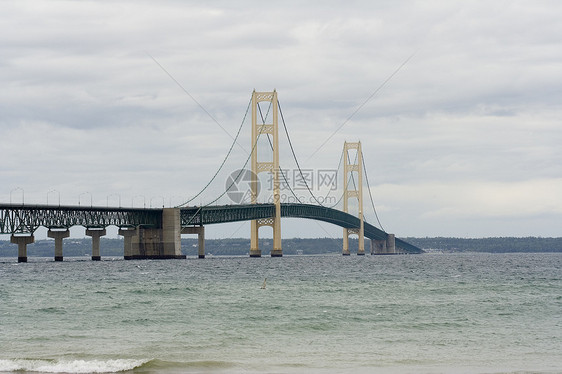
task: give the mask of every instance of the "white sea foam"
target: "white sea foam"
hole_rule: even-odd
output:
[[[23,371],[49,373],[111,373],[131,370],[144,364],[149,361],[126,359],[102,360],[45,360],[23,359],[15,359],[13,360],[0,360],[0,372]]]

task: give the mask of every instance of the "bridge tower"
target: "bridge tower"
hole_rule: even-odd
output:
[[[277,92],[257,92],[254,90],[252,96],[252,125],[251,144],[252,148],[251,161],[252,178],[250,183],[251,197],[251,203],[256,205],[258,194],[258,174],[261,172],[268,172],[272,174],[273,180],[273,200],[275,207],[275,216],[271,218],[260,219],[251,221],[251,240],[250,257],[261,257],[261,251],[258,244],[258,231],[261,226],[271,226],[273,229],[273,247],[271,253],[272,257],[282,257],[281,240],[281,225],[280,190],[280,182],[278,126],[278,107]],[[271,143],[273,150],[272,161],[266,162],[258,161],[258,138],[262,135],[267,136],[268,133],[272,138]],[[270,102],[272,113],[272,121],[268,124],[258,124],[257,116],[260,102]]]
[[[344,142],[344,152],[343,156],[344,160],[344,176],[343,180],[344,192],[343,196],[344,212],[349,213],[349,206],[348,204],[349,198],[357,198],[358,202],[358,217],[360,221],[360,228],[343,228],[343,249],[342,254],[346,256],[350,255],[349,248],[349,235],[357,234],[359,238],[358,249],[357,255],[365,255],[364,244],[364,231],[363,208],[362,181],[362,155],[361,142]],[[357,163],[352,163],[349,154],[349,150],[356,150],[357,154]],[[354,179],[350,182],[355,171],[357,176],[357,181]]]

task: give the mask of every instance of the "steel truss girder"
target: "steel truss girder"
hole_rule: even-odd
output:
[[[196,207],[182,208],[180,218],[182,227],[193,225],[199,226],[201,225],[221,223],[234,222],[258,219],[273,217],[275,213],[275,209],[273,204],[248,204],[246,205],[236,205],[216,206]]]
[[[234,205],[195,207],[181,208],[181,223],[182,227],[193,225],[201,225],[271,218],[274,216],[274,204],[250,204],[246,205]],[[281,205],[281,216],[286,217],[305,218],[323,221],[347,228],[358,228],[360,224],[359,218],[347,213],[331,208],[308,204],[289,204],[285,203]],[[382,240],[387,238],[387,234],[383,231],[365,222],[365,236],[374,239]]]
[[[118,227],[161,226],[161,209],[149,209],[88,207],[33,205],[22,205],[0,204],[0,234],[21,234],[25,233],[32,234],[40,227],[53,228],[69,228],[73,226],[83,226],[89,228],[104,228],[113,224]]]

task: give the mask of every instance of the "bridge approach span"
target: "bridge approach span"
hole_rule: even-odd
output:
[[[82,226],[88,228],[103,228],[114,225],[121,228],[134,227],[160,227],[162,223],[162,209],[146,208],[99,207],[93,206],[71,206],[4,204],[0,204],[0,234],[32,234],[40,227],[45,227],[49,229],[67,229],[74,226]]]

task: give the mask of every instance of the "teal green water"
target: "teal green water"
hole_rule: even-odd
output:
[[[562,373],[562,254],[456,254],[452,255],[379,256],[300,256],[277,258],[250,258],[242,257],[155,261],[128,261],[109,259],[99,262],[78,258],[56,263],[49,259],[30,259],[30,263],[18,264],[11,258],[0,264],[0,372],[57,372],[74,373],[127,371],[137,373]],[[266,289],[261,288],[266,277]]]

